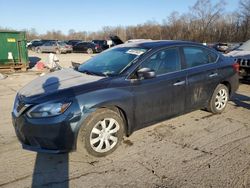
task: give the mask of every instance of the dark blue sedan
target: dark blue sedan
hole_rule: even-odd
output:
[[[128,136],[134,131],[164,120],[199,109],[205,109],[213,113],[222,113],[229,99],[238,88],[238,65],[231,59],[223,56],[212,49],[196,43],[180,41],[149,41],[145,42],[123,44],[112,48],[96,56],[79,66],[77,70],[69,69],[61,70],[36,79],[27,85],[18,92],[15,101],[12,116],[16,134],[25,149],[41,152],[60,153],[75,150],[97,156],[104,156],[114,151],[121,141],[124,135]]]

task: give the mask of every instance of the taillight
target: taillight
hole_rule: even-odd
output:
[[[235,62],[233,65],[233,69],[238,73],[239,73],[239,70],[240,66],[238,62]]]

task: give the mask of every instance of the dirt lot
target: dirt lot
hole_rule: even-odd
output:
[[[79,63],[82,63],[90,58],[97,54],[90,55],[83,53],[69,53],[67,54],[61,54],[55,55],[58,57],[60,65],[63,67],[70,67],[71,65],[71,61]],[[47,62],[48,60],[49,53],[41,53],[41,54],[31,51],[29,51],[29,59],[31,63],[31,67],[32,66],[39,61],[43,62]]]
[[[0,81],[0,187],[105,187],[208,187],[240,187],[245,188],[250,187],[250,85],[246,84],[241,84],[239,90],[227,107],[224,113],[220,115],[213,115],[204,111],[197,111],[166,121],[145,129],[136,132],[128,138],[125,138],[123,143],[116,152],[104,158],[87,158],[76,153],[65,154],[61,155],[41,154],[23,150],[18,142],[13,129],[10,115],[15,95],[18,89],[39,75],[33,71],[27,73],[17,73],[9,75],[6,79]],[[70,66],[70,61],[74,61],[81,62],[90,57],[88,55],[78,54],[59,55],[60,62],[66,67]],[[32,52],[30,56],[40,58],[45,61],[47,54],[38,55]]]

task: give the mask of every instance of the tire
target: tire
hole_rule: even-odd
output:
[[[88,54],[93,54],[93,50],[90,48],[88,48],[87,51]]]
[[[41,49],[39,47],[37,50],[37,53],[42,53]]]
[[[77,151],[84,154],[89,154],[96,157],[102,157],[107,155],[115,151],[118,146],[121,142],[123,138],[124,130],[124,122],[122,118],[119,113],[108,109],[99,109],[89,116],[84,123],[80,128],[78,135],[77,144]]]
[[[214,92],[209,102],[208,109],[207,107],[208,111],[209,111],[215,114],[218,114],[223,112],[226,107],[227,104],[229,99],[229,92],[228,88],[224,85],[223,84],[219,84],[214,91]]]
[[[58,49],[56,49],[55,53],[57,54],[61,54],[61,51]]]

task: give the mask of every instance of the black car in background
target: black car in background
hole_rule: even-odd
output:
[[[70,40],[66,41],[67,44],[72,46],[72,47],[76,45],[77,43],[82,42],[84,41],[81,40]]]
[[[92,40],[92,42],[98,45],[101,49],[103,51],[109,48],[110,47],[112,47],[118,45],[123,44],[123,41],[117,36],[109,36],[108,39],[108,40],[98,40]],[[109,40],[113,42],[112,43],[109,47],[108,43],[108,41]]]
[[[167,119],[199,109],[206,109],[215,114],[222,113],[226,107],[228,100],[238,88],[238,70],[239,66],[233,59],[226,57],[212,49],[197,43],[178,41],[150,41],[146,42],[123,44],[100,53],[79,66],[77,70],[66,69],[42,76],[29,83],[17,93],[12,113],[13,123],[17,136],[25,149],[41,152],[57,153],[70,151],[76,149],[81,152],[100,157],[109,154],[115,150],[121,142],[124,135],[128,136],[137,130]]]
[[[124,43],[119,37],[115,35],[111,35],[110,37],[109,35],[109,41],[110,39],[113,43],[113,46],[119,45]]]
[[[96,44],[91,42],[80,42],[73,46],[73,52],[81,52],[90,54],[97,53],[101,52],[102,50],[99,45]]]
[[[103,51],[109,48],[108,43],[107,45],[107,40],[93,40],[90,42],[94,43],[100,47],[102,51]]]

